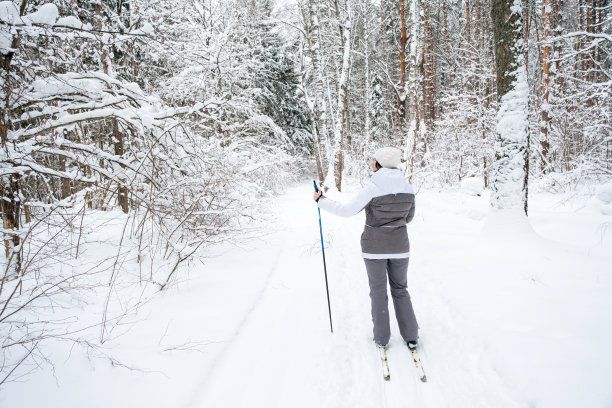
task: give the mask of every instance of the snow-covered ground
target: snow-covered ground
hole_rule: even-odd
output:
[[[271,201],[277,221],[265,226],[261,238],[242,247],[218,247],[202,267],[194,264],[188,279],[142,307],[139,318],[126,333],[107,345],[109,354],[131,368],[115,367],[107,360],[87,357],[80,349],[59,341],[46,347],[55,364],[55,373],[47,368],[0,390],[0,407],[201,407],[539,407],[611,407],[612,397],[612,217],[598,198],[565,200],[563,195],[532,195],[530,221],[533,231],[510,227],[482,233],[489,199],[458,191],[418,191],[416,219],[409,226],[412,256],[409,269],[409,287],[421,329],[422,357],[429,381],[421,384],[394,322],[389,353],[391,382],[383,382],[377,354],[372,342],[367,280],[359,248],[363,214],[344,220],[322,213],[334,329],[330,335],[316,206],[311,201],[311,183],[303,183],[288,190],[286,194]]]

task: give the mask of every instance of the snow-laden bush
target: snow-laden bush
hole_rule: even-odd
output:
[[[10,11],[10,21],[1,14],[0,39],[4,70],[0,79],[3,96],[0,123],[0,180],[5,248],[0,289],[0,384],[22,376],[31,368],[46,361],[43,344],[47,338],[61,338],[96,349],[110,337],[123,314],[133,312],[154,293],[169,286],[197,252],[215,243],[248,238],[248,221],[257,218],[262,197],[280,191],[303,160],[305,138],[295,139],[300,131],[289,132],[261,110],[249,55],[251,51],[240,32],[251,34],[248,27],[241,29],[239,16],[245,13],[246,4],[218,4],[208,17],[199,3],[155,4],[138,1],[130,3],[134,8],[112,7],[107,3],[61,1],[40,6],[39,2],[1,2],[0,9]],[[81,328],[68,309],[86,304],[92,293],[106,292],[101,319],[92,324],[101,330],[98,341],[81,337]],[[83,254],[84,243],[96,234],[100,227],[111,234],[99,239],[100,253]],[[43,313],[51,304],[67,312],[53,316]],[[202,35],[197,42],[189,38],[197,30]],[[105,220],[114,225],[109,230],[101,224]],[[221,56],[221,60],[210,60],[209,55]],[[59,17],[58,11],[75,15]],[[17,39],[21,47],[11,49]],[[28,19],[20,16],[19,5]]]
[[[612,183],[608,183],[602,185],[598,188],[595,196],[605,204],[612,204]]]

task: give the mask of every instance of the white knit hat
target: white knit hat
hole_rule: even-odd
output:
[[[401,157],[401,150],[393,147],[384,147],[377,150],[374,155],[375,160],[384,168],[399,168]]]

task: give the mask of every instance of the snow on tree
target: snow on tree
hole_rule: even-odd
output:
[[[252,218],[259,196],[280,188],[309,146],[301,131],[306,126],[297,97],[293,63],[280,39],[269,33],[270,25],[257,25],[256,14],[247,25],[242,20],[258,7],[252,2],[176,2],[171,5],[141,1],[83,1],[29,2],[24,0],[0,2],[0,35],[2,110],[0,125],[3,234],[5,253],[0,291],[0,327],[4,333],[2,347],[6,363],[1,369],[5,380],[26,360],[38,364],[46,359],[37,345],[50,336],[72,338],[65,324],[50,326],[31,312],[63,293],[79,293],[81,276],[58,272],[53,264],[72,264],[79,256],[79,244],[84,220],[117,207],[127,214],[120,244],[132,237],[138,245],[117,248],[117,253],[133,253],[142,270],[135,283],[122,274],[122,267],[104,262],[89,275],[97,284],[108,285],[108,297],[101,315],[99,344],[108,339],[118,306],[124,312],[137,307],[142,298],[115,300],[115,288],[122,281],[163,291],[172,283],[181,267],[201,248],[230,239]],[[275,102],[287,107],[279,112],[268,109]]]
[[[523,33],[521,20],[522,4],[520,0],[493,0],[491,7],[497,79],[497,94],[499,102],[495,143],[495,161],[493,167],[491,205],[496,210],[522,208],[527,213],[529,157],[528,112],[528,87],[525,67]]]

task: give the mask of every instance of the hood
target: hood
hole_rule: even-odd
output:
[[[385,168],[381,168],[372,175],[371,182],[382,191],[383,194],[410,193],[414,193],[412,188],[404,176],[403,172],[399,169]]]

